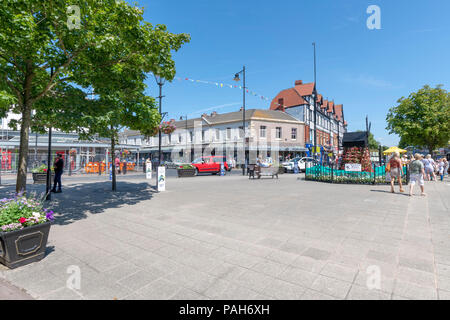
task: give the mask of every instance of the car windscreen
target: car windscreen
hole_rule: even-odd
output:
[[[192,163],[197,164],[199,164],[203,162],[205,160],[202,158],[197,158],[199,159],[195,159]]]

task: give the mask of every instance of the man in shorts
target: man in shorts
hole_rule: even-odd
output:
[[[424,191],[424,177],[425,173],[424,169],[424,165],[421,160],[423,157],[419,154],[415,154],[415,160],[411,162],[409,167],[410,173],[410,189],[409,196],[413,196],[413,190],[416,183],[420,185],[421,190],[421,194],[422,196],[426,196],[425,192]]]

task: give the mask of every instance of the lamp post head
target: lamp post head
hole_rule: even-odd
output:
[[[161,86],[165,84],[165,78],[159,75],[155,74],[154,75],[155,79],[157,84]]]
[[[237,82],[241,81],[240,80],[239,74],[237,74],[239,73],[235,74],[235,78],[233,80]]]

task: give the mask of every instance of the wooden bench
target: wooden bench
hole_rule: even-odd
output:
[[[277,167],[267,167],[269,168],[263,167],[255,166],[254,174],[256,175],[258,179],[261,179],[262,176],[267,176],[272,177],[272,180],[275,176],[278,179],[279,168]]]

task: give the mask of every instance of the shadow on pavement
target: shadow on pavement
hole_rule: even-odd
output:
[[[392,194],[394,193],[389,192],[391,191],[381,190],[369,190],[372,192],[376,192],[385,193]],[[394,194],[404,196],[409,197],[409,194],[405,193],[395,192]]]
[[[111,181],[103,181],[105,182],[83,183],[71,184],[67,186],[63,186],[63,192],[58,194],[52,194],[52,200],[45,206],[52,209],[55,213],[55,219],[54,224],[61,225],[66,225],[86,218],[88,213],[93,214],[101,213],[110,208],[118,208],[124,205],[133,205],[146,200],[150,200],[155,192],[154,188],[147,183],[133,183],[122,181],[117,182],[117,192],[111,192]],[[27,192],[36,192],[38,196],[45,193],[45,185],[27,185]],[[0,186],[0,199],[15,191],[15,186]]]

